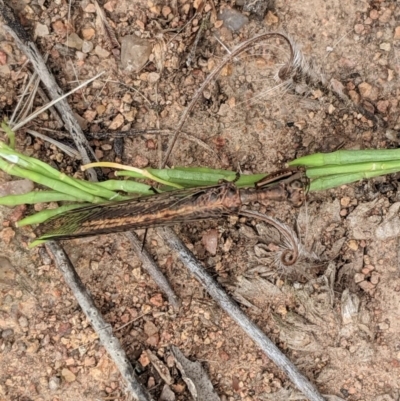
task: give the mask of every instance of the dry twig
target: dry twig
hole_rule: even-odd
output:
[[[110,324],[106,323],[98,310],[94,304],[88,292],[80,279],[68,257],[61,246],[54,241],[50,241],[45,245],[53,256],[57,267],[62,274],[65,281],[69,286],[76,299],[95,331],[98,335],[101,343],[105,348],[113,360],[127,384],[130,393],[139,401],[152,401],[153,399],[148,392],[137,379],[134,370],[127,357],[117,338],[113,336]]]
[[[4,26],[5,30],[11,35],[18,46],[30,60],[34,69],[46,87],[52,99],[56,99],[62,96],[63,93],[52,75],[48,70],[46,65],[39,51],[36,46],[31,40],[19,22],[12,9],[2,0],[0,0],[0,13],[3,17],[7,25]],[[74,141],[77,148],[82,156],[83,163],[87,164],[97,159],[76,119],[74,118],[72,110],[68,102],[64,99],[55,104],[64,122]],[[96,173],[93,169],[89,169],[88,174],[92,181],[97,181]]]
[[[325,401],[318,391],[306,377],[301,374],[293,364],[265,334],[254,324],[211,276],[206,271],[186,246],[180,240],[171,228],[159,228],[157,231],[169,247],[178,253],[179,258],[208,292],[211,296],[218,304],[245,332],[279,368],[283,370],[300,391],[311,401]]]

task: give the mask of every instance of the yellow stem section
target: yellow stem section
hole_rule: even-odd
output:
[[[153,175],[146,170],[145,170],[130,166],[126,166],[118,163],[108,162],[95,162],[81,166],[81,170],[84,171],[89,168],[102,167],[107,167],[136,172],[137,173],[142,175],[147,178],[164,185],[181,189],[183,188],[183,186],[167,181],[161,179]]]

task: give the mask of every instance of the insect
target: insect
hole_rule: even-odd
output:
[[[243,205],[253,202],[274,201],[289,201],[295,206],[302,206],[305,196],[304,173],[290,170],[283,170],[258,182],[254,188],[239,189],[233,182],[224,182],[218,185],[168,192],[151,196],[111,203],[91,205],[74,209],[49,219],[38,227],[39,240],[59,240],[126,231],[131,229],[148,228],[160,226],[173,225],[177,223],[194,221],[221,217],[238,213]]]

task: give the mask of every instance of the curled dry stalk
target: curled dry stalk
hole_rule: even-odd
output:
[[[246,210],[240,211],[240,215],[251,218],[261,220],[272,226],[277,229],[279,233],[283,236],[283,243],[281,249],[277,254],[276,263],[277,261],[278,266],[286,267],[293,266],[297,262],[299,258],[303,253],[303,248],[299,239],[295,232],[291,228],[285,224],[274,218],[264,214],[258,212]]]
[[[196,92],[181,117],[176,128],[162,164],[162,169],[166,165],[179,135],[185,123],[201,95],[209,84],[213,81],[226,65],[232,62],[240,55],[264,40],[276,37],[282,39],[289,46],[289,59],[278,71],[275,78],[285,84],[283,85],[289,89],[294,84],[303,83],[308,85],[313,84],[319,84],[324,87],[328,87],[327,79],[322,72],[306,59],[296,42],[290,36],[285,33],[277,32],[268,32],[254,37],[242,43],[229,53],[208,76]]]
[[[292,42],[287,35],[277,32],[269,32],[254,37],[246,41],[241,44],[224,58],[220,64],[210,73],[198,90],[197,90],[189,104],[182,114],[175,130],[170,144],[168,148],[161,168],[165,167],[172,151],[175,145],[177,139],[184,124],[199,98],[207,86],[214,80],[224,67],[238,56],[249,49],[253,45],[263,40],[275,37],[283,39],[288,44],[290,53],[290,57],[287,70],[284,75],[289,73],[293,64],[295,55],[293,51],[293,47]],[[285,69],[285,66],[281,67]]]

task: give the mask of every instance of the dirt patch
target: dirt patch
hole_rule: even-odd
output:
[[[327,75],[330,87],[342,89],[350,100],[345,101],[325,88],[298,82],[276,88],[276,73],[289,57],[287,45],[275,37],[233,61],[221,73],[216,83],[208,88],[185,125],[168,165],[205,166],[257,173],[273,170],[295,157],[319,151],[332,151],[339,147],[347,149],[399,147],[400,12],[394,1],[276,1],[263,19],[244,13],[241,7],[214,1],[217,13],[229,6],[248,18],[236,32],[221,23],[210,4],[198,2],[146,2],[110,1],[102,5],[109,25],[117,39],[135,34],[152,47],[152,54],[139,72],[129,71],[121,65],[121,51],[99,27],[95,6],[90,1],[68,4],[35,0],[28,2],[11,1],[43,53],[49,53],[48,64],[65,92],[104,69],[108,75],[68,98],[100,159],[156,168],[167,145],[167,136],[143,134],[128,135],[131,130],[174,129],[185,107],[210,71],[234,46],[259,33],[283,29],[291,35],[306,56]],[[203,264],[240,303],[246,312],[322,392],[352,401],[399,400],[400,348],[398,238],[391,222],[398,220],[398,176],[390,176],[309,195],[307,205],[297,211],[284,204],[262,209],[291,224],[297,222],[305,248],[315,253],[321,261],[304,260],[297,271],[283,271],[272,264],[271,250],[265,243],[266,228],[243,219],[177,226],[175,230]],[[145,351],[150,349],[170,368],[176,399],[188,399],[189,394],[171,358],[170,345],[177,345],[185,355],[202,362],[222,400],[272,400],[303,399],[288,380],[214,303],[151,229],[146,243],[183,303],[178,313],[169,306],[154,283],[141,269],[139,260],[122,234],[64,242],[65,248],[107,322],[111,324],[143,382],[158,399],[164,383],[152,366],[143,364]],[[1,208],[0,277],[0,394],[5,400],[62,400],[126,399],[123,382],[43,248],[27,251],[27,243],[32,237],[31,228],[13,229],[9,209]],[[0,102],[2,117],[11,115],[28,75],[22,53],[4,32],[0,29]],[[73,175],[79,164],[42,140],[19,131],[16,141],[20,150],[36,156]],[[37,118],[31,128],[54,130],[57,138],[68,143],[67,136],[48,111]],[[215,254],[206,250],[203,238],[211,232],[218,242]],[[126,132],[124,139],[105,133]],[[2,173],[2,182],[11,179]]]

